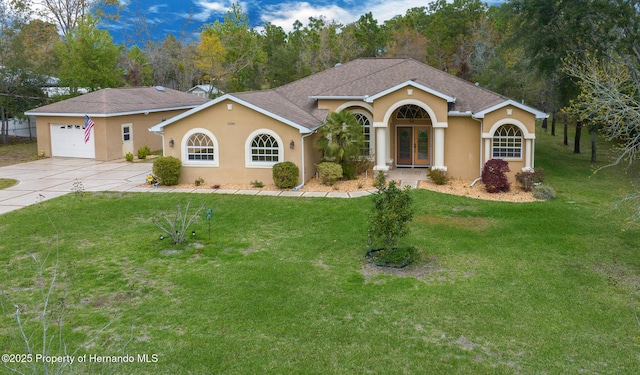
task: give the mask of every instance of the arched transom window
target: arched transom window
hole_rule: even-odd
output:
[[[203,133],[194,133],[188,138],[186,146],[187,160],[192,161],[215,161],[215,148],[213,140],[207,135]]]
[[[507,124],[499,127],[496,131],[493,137],[492,150],[492,158],[522,158],[522,148],[523,140],[522,131],[515,125],[511,124]]]
[[[407,119],[412,121],[418,119],[430,119],[429,113],[422,108],[416,105],[404,105],[398,109],[396,116],[397,119]]]

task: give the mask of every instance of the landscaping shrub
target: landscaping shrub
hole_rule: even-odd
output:
[[[251,186],[255,188],[263,188],[264,186],[264,185],[261,181],[255,180],[251,182]]]
[[[533,197],[539,200],[547,200],[554,199],[556,196],[555,190],[550,186],[536,186],[533,190]]]
[[[385,189],[387,185],[385,175],[383,171],[379,171],[376,176],[374,182],[374,187],[376,187],[376,189],[381,190]]]
[[[151,153],[151,149],[147,146],[146,146],[139,148],[137,152],[137,155],[139,159],[146,159],[147,155]]]
[[[279,188],[291,188],[295,187],[298,181],[299,173],[299,168],[293,162],[289,161],[279,163],[275,164],[272,169],[272,174],[275,186]]]
[[[343,174],[342,166],[336,163],[330,162],[323,162],[317,165],[318,176],[322,184],[331,186],[335,184],[338,179],[342,178]]]
[[[195,184],[196,186],[200,186],[204,184],[205,181],[204,180],[202,177],[200,177],[195,180]]]
[[[162,185],[166,185],[169,186],[178,184],[179,179],[181,172],[181,163],[180,159],[170,156],[166,157],[161,157],[154,160],[152,170],[154,175]]]
[[[534,186],[543,182],[543,178],[544,172],[541,168],[534,168],[536,169],[520,172],[515,175],[516,180],[520,185],[523,191],[527,191],[528,192],[532,190]]]
[[[343,175],[343,179],[348,180],[355,180],[356,178],[356,169],[354,164],[350,163],[344,163],[343,165],[342,163]]]
[[[133,162],[134,158],[134,156],[131,152],[127,152],[125,156],[126,161],[131,162]]]
[[[429,179],[437,185],[444,185],[448,183],[449,182],[449,178],[446,171],[439,169],[430,169],[427,173]]]
[[[363,157],[359,157],[350,161],[350,163],[354,165],[355,168],[355,172],[356,176],[357,176],[366,172],[373,167],[373,162],[368,159],[369,158]]]
[[[482,182],[485,186],[486,191],[490,193],[508,192],[510,189],[510,184],[506,175],[510,170],[507,162],[502,159],[490,159],[484,166],[481,176]]]

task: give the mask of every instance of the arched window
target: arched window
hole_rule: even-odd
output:
[[[279,162],[279,147],[278,143],[274,137],[268,134],[259,134],[252,140],[251,147],[251,154],[252,162]]]
[[[493,137],[492,148],[492,158],[522,158],[522,147],[523,141],[522,131],[515,125],[511,124],[507,124],[499,127],[496,131]]]
[[[188,138],[187,143],[187,159],[191,161],[211,161],[215,160],[215,148],[212,140],[206,134],[200,133],[195,133]]]
[[[195,165],[218,166],[218,150],[217,141],[211,132],[204,129],[193,129],[187,133],[183,139],[183,164],[188,165]]]
[[[248,137],[246,147],[246,166],[251,167],[270,167],[279,162],[284,161],[283,152],[284,154],[282,141],[276,133],[267,129],[260,129],[255,131]]]
[[[364,136],[364,144],[362,152],[362,156],[370,156],[373,154],[372,145],[373,147],[372,140],[372,129],[370,117],[365,114],[361,112],[354,112],[356,119],[361,126]]]

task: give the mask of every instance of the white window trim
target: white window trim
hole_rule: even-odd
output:
[[[182,152],[182,165],[185,166],[216,167],[219,167],[219,148],[217,138],[209,130],[201,128],[195,128],[188,131],[183,137],[181,142]],[[188,140],[192,135],[197,133],[202,133],[208,136],[212,141],[214,145],[214,160],[189,160],[187,153],[188,148],[187,145]]]
[[[278,134],[272,130],[262,128],[264,129],[258,129],[252,132],[247,138],[245,144],[245,168],[272,168],[276,164],[280,162],[284,161],[284,144],[282,140]],[[273,162],[259,161],[252,161],[252,143],[254,139],[261,134],[266,134],[274,137],[278,144],[278,161]]]
[[[517,124],[513,123],[504,123],[495,128],[492,135],[491,142],[491,158],[497,158],[502,159],[506,161],[519,161],[523,160],[525,151],[525,139],[524,134],[521,128]],[[494,156],[494,150],[496,147],[494,143],[495,139],[496,139],[498,130],[504,127],[509,125],[513,126],[520,131],[520,157],[506,157]],[[517,149],[514,147],[506,147],[509,149]]]
[[[356,108],[349,110],[355,114],[359,114],[368,118],[369,122],[369,152],[368,159],[372,161],[374,157],[375,133],[373,123],[373,119],[371,113],[361,109]]]

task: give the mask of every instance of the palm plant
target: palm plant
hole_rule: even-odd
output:
[[[320,136],[315,144],[323,153],[324,158],[335,162],[339,164],[344,164],[357,158],[361,155],[361,151],[364,146],[364,134],[361,126],[352,112],[344,110],[340,112],[334,112],[329,115],[322,126],[317,130]]]

